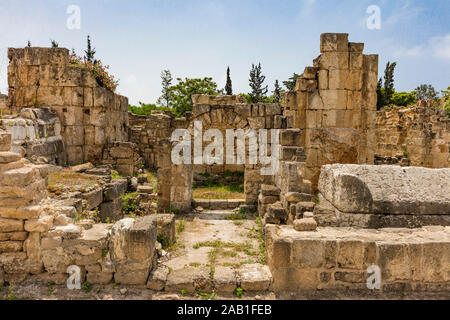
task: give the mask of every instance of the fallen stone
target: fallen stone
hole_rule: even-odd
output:
[[[78,173],[82,173],[86,171],[87,170],[94,168],[94,166],[93,164],[89,162],[89,163],[82,164],[74,166],[70,168],[70,171]]]
[[[166,281],[169,273],[169,269],[167,267],[161,266],[151,272],[147,284],[147,288],[156,291],[163,291],[165,287]]]
[[[240,268],[238,272],[240,280],[240,285],[243,290],[248,291],[264,291],[268,290],[272,281],[272,276],[269,267],[264,265],[256,264],[252,264],[250,265],[244,265]]]
[[[312,218],[304,218],[302,219],[298,219],[294,221],[294,229],[297,231],[315,231],[317,228],[317,222]]]
[[[152,216],[147,216],[136,220],[129,218],[123,219],[117,222],[113,227],[111,231],[111,258],[115,266],[116,270],[114,278],[117,283],[135,285],[146,285],[148,276],[152,266],[155,248],[157,229],[156,221]]]

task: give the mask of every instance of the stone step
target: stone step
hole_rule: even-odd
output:
[[[235,209],[239,207],[244,204],[245,204],[245,200],[243,199],[223,199],[225,200],[219,199],[196,199],[194,200],[193,201],[193,206],[194,208],[201,207],[204,209],[209,210],[220,210]]]
[[[225,295],[232,295],[236,288],[241,287],[244,291],[251,292],[264,292],[270,289],[272,281],[272,275],[268,266],[257,264],[244,265],[237,269],[230,267],[217,266],[213,268],[199,267],[187,267],[179,269],[171,270],[164,266],[160,266],[151,272],[147,284],[147,288],[157,291],[163,291],[173,293],[179,293],[183,291],[188,294],[193,294],[197,292],[206,293],[211,293],[213,292]]]
[[[197,218],[203,220],[230,220],[236,218],[238,213],[237,213],[233,210],[206,210],[196,213],[192,213],[185,216],[188,218]],[[253,220],[256,218],[253,216],[251,216],[243,214],[239,214],[239,217],[245,217],[245,219],[249,220]]]
[[[0,164],[0,172],[4,172],[10,170],[22,168],[27,164],[29,163],[29,161],[25,159],[20,159],[20,160],[8,163]]]
[[[0,152],[0,162],[1,164],[13,162],[20,160],[22,158],[20,154],[12,152],[4,151],[6,152]]]
[[[40,178],[40,171],[35,168],[31,166],[21,168],[4,171],[0,178],[0,184],[7,186],[25,186]]]

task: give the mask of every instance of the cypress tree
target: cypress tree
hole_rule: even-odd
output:
[[[89,62],[93,63],[95,62],[94,57],[96,52],[95,49],[96,48],[92,48],[91,43],[90,37],[88,34],[87,39],[87,50],[85,50],[86,56],[84,57],[85,61],[89,61]]]
[[[225,89],[226,95],[231,95],[233,94],[232,89],[232,81],[230,75],[230,69],[228,66],[227,71],[227,79]]]
[[[263,83],[264,83],[266,77],[262,74],[261,68],[261,64],[260,62],[257,66],[253,64],[252,63],[252,67],[250,71],[250,75],[249,84],[252,90],[249,94],[251,99],[252,103],[256,103],[259,101],[267,94],[268,90],[268,86],[263,87]]]

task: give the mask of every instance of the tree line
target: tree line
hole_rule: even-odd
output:
[[[174,83],[174,79],[169,69],[161,71],[161,84],[162,86],[161,95],[157,100],[155,104],[146,104],[139,101],[139,106],[130,106],[129,109],[134,113],[144,115],[150,114],[152,110],[171,110],[178,116],[184,116],[186,112],[191,111],[193,106],[192,99],[192,95],[196,94],[219,95],[234,95],[230,66],[226,69],[226,83],[224,89],[219,89],[217,84],[211,77],[197,78],[176,78],[176,83]],[[263,74],[261,63],[256,64],[252,64],[249,74],[249,83],[250,91],[247,93],[239,93],[249,103],[277,103],[281,102],[282,95],[285,91],[281,86],[277,79],[274,84],[274,89],[269,95],[269,88],[265,83],[267,77]],[[294,75],[286,81],[282,82],[288,91],[294,90],[296,79],[300,76],[294,73]]]
[[[450,87],[442,91],[442,98],[436,89],[431,84],[420,84],[413,92],[396,92],[394,85],[394,74],[397,63],[388,61],[385,68],[384,77],[379,79],[377,87],[377,111],[387,107],[397,106],[404,107],[416,104],[418,101],[427,100],[431,102],[431,106],[435,108],[444,108],[448,116],[450,117]]]

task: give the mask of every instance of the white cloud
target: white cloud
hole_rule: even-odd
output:
[[[450,60],[450,33],[444,36],[439,36],[431,38],[430,41],[431,46],[432,54],[436,57],[448,60]]]

